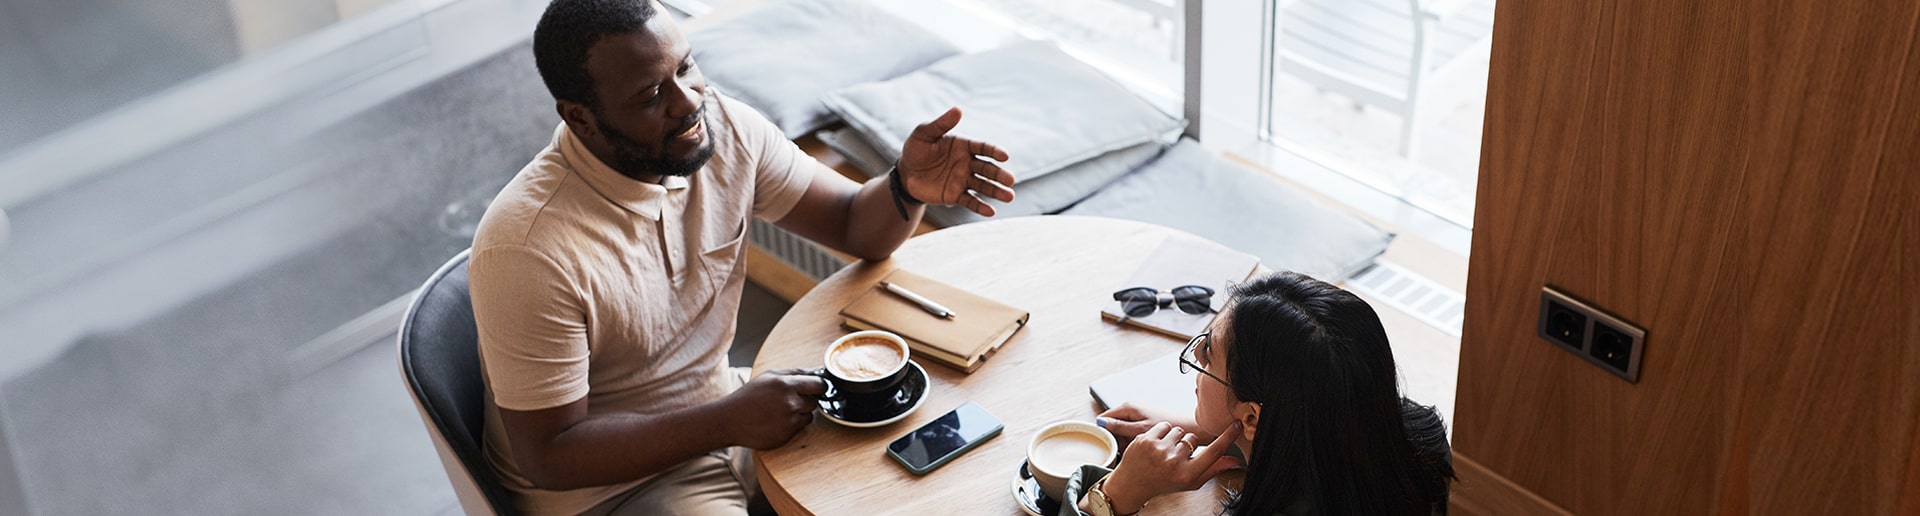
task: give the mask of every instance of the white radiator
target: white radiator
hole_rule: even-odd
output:
[[[773,224],[756,218],[752,220],[748,235],[749,241],[796,270],[817,281],[826,278],[843,267],[848,263],[806,239],[785,230]]]
[[[1347,288],[1367,294],[1383,301],[1391,307],[1413,316],[1417,319],[1455,337],[1460,336],[1464,316],[1465,300],[1464,295],[1404,268],[1384,261],[1377,261],[1372,267],[1356,275],[1344,284]]]

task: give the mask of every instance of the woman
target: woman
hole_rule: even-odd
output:
[[[1192,415],[1161,414],[1149,407],[1123,405],[1101,414],[1099,423],[1120,438],[1132,440],[1114,471],[1088,466],[1070,481],[1068,496],[1081,512],[1097,515],[1135,513],[1155,496],[1198,488],[1223,470],[1241,465],[1241,460],[1226,454],[1233,444],[1247,451],[1245,484],[1224,506],[1234,515],[1362,514],[1367,515],[1445,513],[1449,481],[1454,477],[1443,424],[1434,410],[1400,397],[1391,348],[1377,315],[1362,299],[1331,285],[1297,273],[1281,272],[1235,287],[1231,304],[1181,355],[1182,372],[1195,372],[1197,407]],[[1064,504],[1062,514],[1071,514],[1074,504]]]

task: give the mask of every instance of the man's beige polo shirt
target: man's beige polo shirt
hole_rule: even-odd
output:
[[[765,118],[745,105],[716,94],[706,104],[715,152],[709,164],[689,177],[667,177],[662,184],[644,183],[621,175],[599,161],[562,123],[550,145],[517,174],[489,206],[475,238],[469,272],[483,367],[491,401],[486,411],[486,454],[528,514],[575,514],[646,480],[560,492],[537,489],[520,475],[494,406],[523,411],[552,408],[587,398],[590,417],[614,413],[658,413],[717,400],[737,386],[727,371],[727,350],[733,336],[744,277],[745,238],[750,215],[777,221],[796,204],[816,173],[833,173],[795,147]]]

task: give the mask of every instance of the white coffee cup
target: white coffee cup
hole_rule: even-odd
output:
[[[1090,464],[1110,467],[1119,454],[1119,445],[1107,431],[1089,422],[1070,420],[1050,424],[1037,433],[1030,442],[1027,450],[1028,470],[1040,485],[1043,493],[1054,500],[1062,500],[1067,480],[1083,465]]]

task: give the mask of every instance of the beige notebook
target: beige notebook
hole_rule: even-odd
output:
[[[1257,257],[1209,241],[1181,235],[1168,236],[1148,257],[1125,284],[1113,286],[1114,291],[1135,287],[1149,287],[1164,293],[1180,286],[1193,285],[1208,287],[1215,291],[1212,301],[1214,310],[1222,308],[1227,296],[1226,287],[1246,280],[1260,264]],[[1214,313],[1188,314],[1172,306],[1161,307],[1151,314],[1143,317],[1125,317],[1119,301],[1110,301],[1102,311],[1103,318],[1140,327],[1183,339],[1189,339],[1203,331],[1213,318]]]
[[[874,284],[841,311],[847,326],[856,329],[879,329],[896,333],[907,340],[916,358],[923,358],[966,372],[977,370],[983,362],[1025,325],[1030,316],[1028,312],[904,270],[895,270],[882,279],[923,296],[950,309],[955,315],[951,319],[934,316],[915,303]]]

